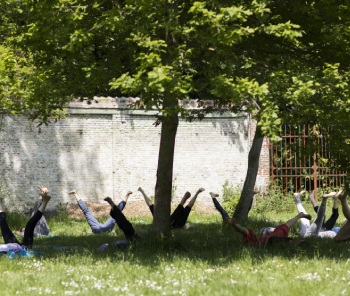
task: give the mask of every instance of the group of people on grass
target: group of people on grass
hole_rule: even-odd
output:
[[[350,239],[350,208],[347,202],[346,195],[342,189],[338,192],[333,192],[322,195],[322,201],[319,207],[315,201],[314,191],[308,196],[311,202],[317,215],[310,225],[311,216],[305,210],[301,202],[301,197],[305,192],[294,193],[298,214],[293,218],[275,228],[269,227],[265,227],[260,230],[261,237],[257,237],[253,231],[238,224],[236,220],[229,217],[227,213],[221,206],[216,198],[220,195],[210,192],[215,207],[220,213],[224,222],[232,226],[235,230],[243,235],[243,243],[253,246],[262,246],[284,242],[290,242],[297,246],[301,244],[308,244],[305,240],[300,239],[294,240],[288,237],[289,230],[299,219],[301,222],[301,229],[300,236],[303,238],[312,236],[319,237],[328,237],[333,238],[338,242]],[[0,200],[0,225],[5,244],[15,244],[26,247],[32,245],[34,236],[46,235],[50,232],[43,214],[45,209],[51,197],[48,194],[48,190],[46,186],[39,186],[40,191],[39,198],[35,205],[32,215],[25,228],[21,230],[23,234],[23,240],[21,244],[10,229],[7,223],[5,214],[3,210],[2,200]],[[116,223],[123,232],[128,241],[133,241],[139,238],[132,225],[126,218],[122,212],[126,205],[128,198],[133,193],[129,190],[124,199],[117,206],[109,196],[104,199],[111,206],[110,217],[104,224],[99,223],[92,214],[87,206],[74,190],[69,193],[74,195],[79,206],[83,212],[89,225],[93,233],[101,233],[111,231],[114,227]],[[171,228],[186,228],[186,221],[198,196],[204,189],[200,188],[185,207],[185,203],[191,196],[190,192],[185,193],[180,203],[171,215],[170,224]],[[338,199],[341,202],[344,216],[347,219],[337,232],[332,230],[339,216],[338,209]],[[331,217],[325,222],[325,215],[327,200],[332,197],[334,201]],[[140,186],[139,190],[143,196],[152,214],[154,206],[151,200]],[[254,191],[254,195],[260,192]]]

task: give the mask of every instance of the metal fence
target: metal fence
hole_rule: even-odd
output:
[[[304,190],[310,191],[314,189],[317,198],[317,188],[338,187],[344,184],[346,173],[335,170],[329,167],[324,159],[325,157],[329,158],[330,154],[327,150],[327,144],[321,133],[316,137],[319,145],[318,152],[308,156],[301,152],[306,145],[307,141],[311,141],[311,134],[315,134],[315,128],[308,125],[303,126],[284,126],[281,134],[282,140],[275,144],[271,143],[270,150],[270,156],[271,180],[273,185],[278,185],[284,193],[293,192]]]

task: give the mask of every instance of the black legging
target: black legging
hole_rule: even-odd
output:
[[[187,221],[189,215],[191,211],[191,207],[187,206],[184,209],[183,205],[179,204],[170,217],[170,224],[171,228],[183,228],[185,225]],[[149,207],[153,217],[154,214],[154,205],[152,204],[153,205],[149,206]]]
[[[134,229],[132,225],[126,218],[122,212],[116,207],[118,206],[113,206],[113,207],[110,212],[111,217],[115,220],[118,226],[124,233],[127,239],[131,241],[137,238],[137,236]]]
[[[332,208],[332,214],[330,218],[325,223],[325,217],[322,224],[322,228],[326,229],[327,230],[332,230],[339,216],[338,208],[336,209]],[[315,206],[314,209],[317,214],[319,207],[319,206]]]
[[[24,242],[20,243],[18,241],[10,229],[7,223],[6,218],[6,214],[3,212],[0,213],[0,226],[3,238],[4,238],[5,244],[10,243],[16,243],[20,245],[26,246],[31,246],[33,242],[33,235],[34,229],[37,223],[41,218],[43,214],[39,211],[37,211],[30,219],[27,223],[25,229],[23,241]]]

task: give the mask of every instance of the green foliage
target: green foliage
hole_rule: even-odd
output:
[[[222,194],[223,200],[222,206],[231,217],[239,201],[242,189],[242,185],[239,184],[235,186],[233,186],[233,184],[227,180],[226,180],[223,186]]]
[[[255,195],[252,211],[258,214],[276,213],[285,212],[291,213],[296,211],[295,200],[294,196],[291,193],[287,195],[283,193],[280,187],[271,185],[266,189],[266,193],[262,194]],[[288,192],[293,192],[292,190]]]
[[[281,212],[292,213],[296,212],[295,198],[293,194],[295,191],[292,185],[289,183],[288,193],[286,193],[286,189],[282,190],[281,186],[271,185],[266,189],[264,194],[255,195],[253,206],[251,211],[255,213],[265,215],[268,213],[275,213],[277,214]],[[321,200],[321,196],[324,194],[329,193],[333,191],[338,192],[342,187],[333,187],[331,188],[317,188],[317,199],[320,204]],[[307,192],[302,197],[306,204],[310,204],[308,196],[311,192]],[[332,207],[333,199],[328,200],[329,207]]]
[[[67,220],[68,216],[68,212],[66,211],[69,203],[68,202],[64,203],[60,201],[57,205],[55,209],[57,212],[56,218],[57,218],[62,221],[63,221]]]

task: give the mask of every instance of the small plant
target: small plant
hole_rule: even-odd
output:
[[[69,203],[68,202],[64,203],[63,202],[59,202],[56,207],[56,209],[58,213],[57,217],[61,220],[64,220],[68,218],[68,215],[67,210],[66,212]]]
[[[260,214],[265,214],[269,212],[276,212],[274,213],[283,212],[294,212],[296,209],[295,200],[291,193],[286,196],[286,193],[282,192],[281,187],[273,185],[269,185],[264,194],[256,195],[254,204],[252,208],[252,212],[253,211]],[[291,188],[288,192],[294,192]]]
[[[223,191],[222,189],[223,196],[223,201],[222,205],[223,207],[231,217],[237,205],[238,204],[242,189],[242,185],[240,184],[239,184],[235,186],[230,182],[226,180],[223,186]]]

